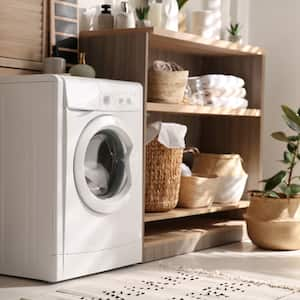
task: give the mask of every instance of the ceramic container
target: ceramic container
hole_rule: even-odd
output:
[[[135,17],[134,13],[130,10],[129,9],[128,2],[126,1],[122,1],[121,4],[121,12],[116,16],[115,21],[115,28],[135,28],[136,26]]]
[[[48,57],[44,59],[43,72],[45,74],[62,74],[66,72],[66,62],[64,58],[58,57]]]
[[[162,11],[163,5],[162,3],[158,3],[155,1],[151,2],[150,1],[149,8],[150,6],[148,17],[148,19],[151,23],[153,27],[157,28],[161,28],[162,24]]]

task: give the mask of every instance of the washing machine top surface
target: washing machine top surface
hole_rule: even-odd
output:
[[[130,82],[101,79],[94,79],[66,76],[65,76],[61,78],[64,80],[65,102],[65,107],[71,110],[80,110],[111,111],[140,111],[143,109],[142,96],[143,90],[141,84]]]
[[[28,75],[6,76],[0,77],[0,84],[15,83],[26,83],[47,82],[56,84],[63,87],[64,95],[64,106],[68,109],[72,110],[103,111],[107,111],[111,112],[116,111],[139,111],[143,110],[143,103],[142,99],[143,89],[141,84],[133,82],[122,81],[103,79],[77,77],[66,75],[43,74],[41,75]]]

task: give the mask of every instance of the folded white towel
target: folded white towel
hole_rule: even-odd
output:
[[[212,97],[230,97],[241,98],[245,98],[246,94],[246,89],[244,88],[238,88],[228,87],[226,88],[212,88],[203,90],[206,98],[208,99]]]
[[[200,84],[199,88],[203,89],[214,88],[241,88],[245,85],[245,81],[241,78],[235,76],[229,75],[225,75],[211,74],[213,75],[208,75],[200,76],[199,78]]]
[[[230,98],[224,97],[212,97],[208,103],[207,104],[212,106],[215,107],[220,107],[236,109],[241,108],[247,108],[248,106],[248,101],[245,99],[241,98],[229,97]]]

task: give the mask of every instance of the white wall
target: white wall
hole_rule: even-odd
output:
[[[299,15],[300,9],[300,0],[277,1],[271,0],[251,0],[249,15],[249,40],[251,44],[262,46],[266,51],[265,97],[264,114],[263,145],[263,159],[264,175],[268,176],[275,172],[281,164],[277,162],[281,159],[283,147],[270,137],[270,133],[274,131],[285,129],[284,123],[281,118],[280,105],[285,104],[289,105],[296,109],[300,107],[300,33],[299,35],[300,21]]]

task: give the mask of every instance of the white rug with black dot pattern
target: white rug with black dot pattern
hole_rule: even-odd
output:
[[[214,300],[212,299],[224,300],[300,300],[300,286],[289,286],[281,283],[273,282],[269,282],[239,277],[235,277],[229,274],[216,271],[207,271],[200,269],[194,269],[174,268],[161,264],[156,269],[136,267],[127,269],[120,270],[98,277],[90,282],[86,280],[82,283],[78,283],[73,286],[68,283],[66,287],[59,288],[56,292],[30,299],[22,298],[28,300],[135,300]]]

